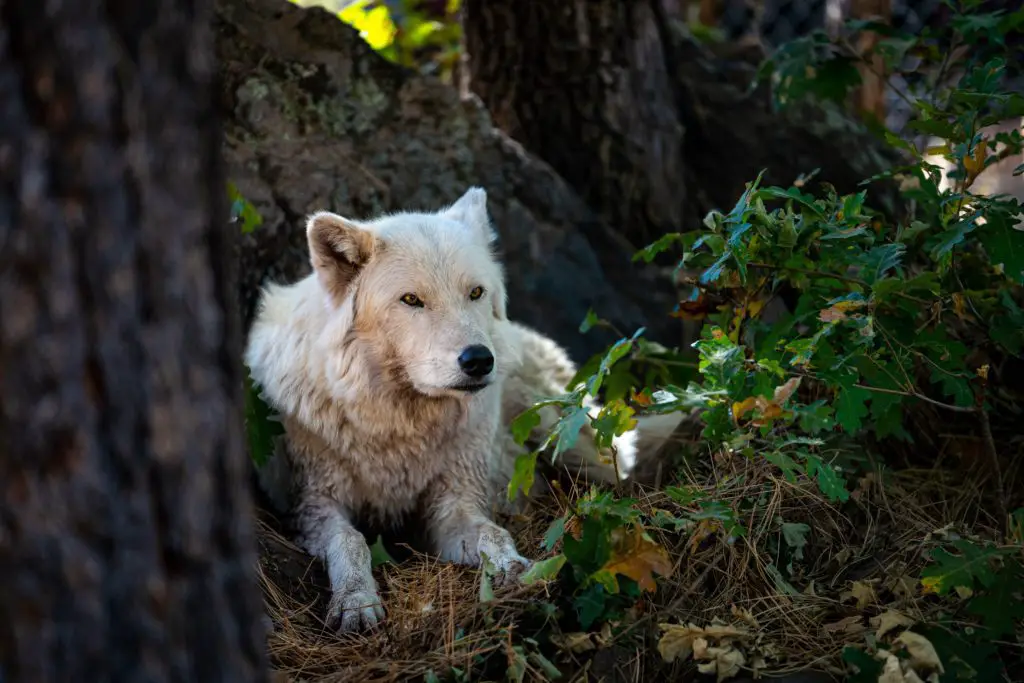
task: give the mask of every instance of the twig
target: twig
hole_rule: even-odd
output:
[[[981,423],[982,436],[992,465],[995,478],[999,508],[1001,517],[1000,526],[1005,535],[1007,527],[1009,516],[1002,473],[997,450],[993,436],[990,422],[987,412],[981,407],[978,411]]]
[[[954,412],[973,413],[977,412],[977,408],[973,407],[966,407],[949,404],[933,399],[919,393],[900,390],[875,387],[859,384],[855,384],[854,387],[874,392],[897,395],[918,399],[931,404]]]
[[[867,288],[871,288],[870,284],[864,280],[855,277],[815,270],[786,266],[776,266],[771,264],[756,262],[751,262],[746,265],[751,268],[759,268],[780,271],[789,271],[823,279],[833,279],[839,281],[858,285]],[[926,305],[930,304],[931,302],[912,295],[900,292],[893,292],[893,294],[905,299],[919,304]]]

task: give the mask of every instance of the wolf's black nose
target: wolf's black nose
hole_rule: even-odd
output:
[[[486,346],[480,345],[472,345],[464,349],[458,358],[459,365],[463,372],[467,375],[474,378],[481,378],[489,374],[492,370],[494,366],[494,357],[492,353]]]

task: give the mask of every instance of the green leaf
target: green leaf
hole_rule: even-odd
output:
[[[243,234],[250,233],[256,229],[263,221],[262,217],[252,204],[241,195],[234,183],[227,181],[227,189],[230,203],[230,221],[233,223],[241,221],[241,231]]]
[[[989,630],[991,637],[1012,636],[1017,628],[1016,623],[1024,621],[1024,598],[1021,594],[1024,579],[1021,575],[1021,566],[1015,562],[1008,562],[1006,566],[998,573],[994,581],[983,593],[972,598],[968,604],[968,611],[980,618],[984,627]]]
[[[648,264],[659,254],[670,248],[674,243],[682,241],[683,235],[680,233],[667,233],[659,238],[654,242],[636,252],[632,259],[633,261],[642,260]]]
[[[515,500],[518,490],[522,490],[527,496],[533,485],[538,454],[536,450],[516,456],[513,475],[508,485],[508,500],[511,501]]]
[[[882,673],[882,662],[856,646],[846,645],[842,651],[842,659],[855,670],[854,674],[847,679],[851,683],[876,683]]]
[[[844,502],[849,499],[849,492],[845,487],[845,482],[830,464],[824,463],[818,456],[806,455],[807,472],[809,476],[816,477],[821,492],[832,502]]]
[[[868,415],[867,403],[872,397],[872,393],[868,390],[854,385],[850,382],[839,390],[836,402],[836,419],[845,432],[852,435],[860,431],[864,417]]]
[[[1006,276],[1018,284],[1024,284],[1024,226],[1000,216],[1000,218],[985,225],[978,235],[979,239],[984,247],[990,262],[994,265],[1001,265]]]
[[[574,600],[574,605],[581,628],[587,630],[604,614],[608,596],[603,587],[600,583],[594,583],[581,593]]]
[[[631,338],[622,338],[615,343],[604,356],[596,373],[592,375],[587,383],[587,391],[593,396],[597,396],[602,383],[612,366],[625,357],[633,349],[634,343],[644,332],[644,328],[640,328],[636,330]]]
[[[584,320],[580,323],[579,330],[579,334],[586,334],[595,325],[599,323],[600,319],[592,309],[589,309]]]
[[[545,680],[556,680],[562,677],[562,673],[554,664],[538,651],[534,651],[529,655],[529,659],[535,663],[545,674]]]
[[[802,523],[790,523],[782,522],[782,534],[785,542],[793,551],[793,556],[796,561],[802,559],[804,555],[803,551],[807,544],[807,535],[810,531],[809,525]]]
[[[888,271],[898,268],[901,264],[903,256],[906,250],[906,245],[899,243],[891,243],[872,248],[859,260],[862,267],[861,277],[870,285],[882,279]]]
[[[776,451],[765,455],[766,460],[782,470],[783,475],[788,482],[795,483],[797,480],[797,475],[805,472],[804,468],[795,460],[786,453],[780,451]]]
[[[395,562],[386,549],[383,543],[383,537],[379,535],[374,544],[370,546],[371,560],[371,567],[376,568],[386,563],[390,563],[395,564]]]
[[[525,572],[520,577],[520,582],[527,585],[531,585],[539,581],[549,581],[555,579],[566,561],[566,556],[561,553],[550,558],[536,562]]]
[[[546,552],[550,552],[563,537],[565,530],[566,516],[564,515],[552,521],[543,538],[542,546]]]
[[[511,423],[511,432],[516,443],[522,446],[526,442],[533,430],[541,424],[541,418],[539,414],[540,406],[535,405],[517,416]]]
[[[496,572],[495,568],[485,553],[481,553],[481,561],[480,582],[478,592],[478,598],[479,602],[484,603],[492,602],[495,598],[491,578]]]
[[[973,588],[975,579],[988,588],[993,585],[995,578],[992,561],[1006,554],[1008,550],[987,546],[979,546],[964,540],[957,540],[952,544],[960,554],[955,556],[942,547],[932,550],[931,557],[934,563],[923,570],[921,574],[921,583],[926,591],[943,595],[956,587]]]
[[[938,240],[932,250],[932,256],[936,261],[940,261],[946,256],[951,253],[954,248],[965,241],[966,236],[976,229],[976,219],[979,213],[975,212],[974,214],[957,222],[950,228],[939,235]]]
[[[258,386],[253,380],[247,367],[244,376],[244,404],[245,422],[251,459],[257,468],[264,466],[275,453],[275,439],[284,434],[284,428],[280,421],[263,399]]]
[[[554,428],[553,433],[555,440],[555,445],[553,461],[557,461],[560,454],[572,448],[578,439],[580,430],[591,420],[586,408],[579,406],[570,406]]]

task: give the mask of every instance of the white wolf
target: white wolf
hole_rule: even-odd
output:
[[[562,393],[576,371],[567,354],[553,341],[507,319],[503,269],[492,252],[494,238],[483,189],[471,188],[453,205],[435,213],[404,212],[365,222],[318,211],[307,220],[307,236],[314,273],[292,286],[268,285],[248,339],[245,361],[285,426],[284,447],[259,476],[269,496],[293,512],[301,546],[326,563],[332,591],[327,622],[345,631],[375,626],[384,614],[371,568],[370,549],[356,526],[362,518],[392,523],[413,513],[425,522],[431,547],[445,560],[478,566],[484,554],[507,581],[528,566],[507,530],[492,521],[492,504],[503,499],[516,456],[524,450],[511,438],[508,423],[538,398]],[[630,475],[638,453],[663,440],[682,418],[674,414],[640,423],[639,438],[652,444],[637,444],[638,433],[628,432],[616,440],[617,468],[600,460],[589,427],[561,462],[575,473],[603,482]],[[546,410],[538,430],[550,429],[558,415]]]

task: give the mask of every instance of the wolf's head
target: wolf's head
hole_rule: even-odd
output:
[[[495,345],[495,322],[506,318],[506,294],[502,269],[492,251],[496,236],[487,215],[485,190],[473,187],[451,206],[434,213],[403,212],[368,221],[351,220],[328,212],[318,212],[308,219],[307,232],[312,264],[337,316],[345,317],[346,344],[363,357],[372,381],[400,382],[423,394],[434,396],[468,395],[487,387],[499,373],[502,359]]]

